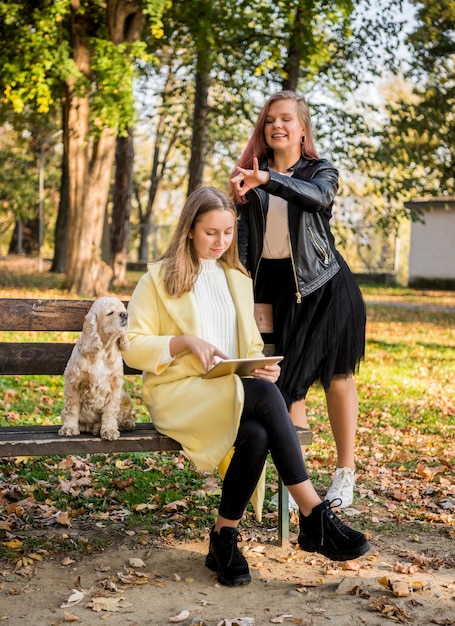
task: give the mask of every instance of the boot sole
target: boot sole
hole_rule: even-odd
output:
[[[350,551],[340,552],[334,552],[320,545],[313,542],[304,536],[298,542],[301,549],[308,552],[315,552],[319,553],[333,561],[346,561],[358,558],[363,555],[371,549],[371,545],[367,542],[356,548]]]
[[[206,558],[206,566],[212,571],[217,572],[217,579],[220,584],[227,586],[236,586],[243,585],[247,584],[251,582],[251,577],[249,573],[241,575],[228,577],[218,572],[218,569],[216,561],[212,555],[208,554]]]

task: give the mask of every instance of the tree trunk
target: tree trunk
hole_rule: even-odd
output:
[[[67,143],[69,185],[68,220],[69,229],[66,262],[66,274],[64,286],[69,292],[81,295],[96,296],[106,292],[113,272],[99,257],[104,215],[107,202],[111,169],[113,164],[115,145],[115,136],[111,130],[105,128],[96,139],[89,138],[89,94],[75,90],[75,79],[68,80]],[[88,38],[89,25],[84,15],[73,11],[71,24],[73,53],[75,63],[82,74],[90,79],[90,54]],[[78,0],[73,0],[76,5]]]
[[[60,196],[58,212],[54,235],[54,256],[50,272],[61,273],[65,273],[66,267],[67,242],[68,232],[68,209],[69,202],[68,157],[66,149],[68,143],[64,141],[63,146],[63,152],[61,166]],[[66,125],[68,116],[63,112],[62,128],[64,137],[68,135]],[[68,102],[68,97],[63,100]]]
[[[208,47],[199,46],[195,85],[195,97],[193,123],[193,132],[191,146],[191,155],[189,169],[189,174],[188,195],[203,183],[203,174],[207,140],[207,118],[209,109],[208,102],[208,97],[210,82],[210,53]]]
[[[282,89],[296,91],[298,87],[298,82],[300,65],[304,43],[305,33],[308,29],[308,25],[305,21],[304,16],[304,12],[301,0],[297,6],[297,10],[294,25],[290,35],[287,51],[287,56],[284,68],[284,73],[285,77],[282,82]]]
[[[114,196],[111,226],[111,266],[113,270],[113,284],[118,285],[125,284],[127,260],[127,250],[129,234],[129,223],[131,211],[134,151],[132,130],[130,128],[126,137],[117,137],[116,153],[115,158],[116,164],[114,188]]]
[[[38,219],[32,219],[25,222],[16,222],[15,226],[9,245],[8,254],[20,254],[33,255],[38,253],[38,246],[39,224]]]
[[[66,260],[66,274],[64,286],[68,291],[82,295],[98,296],[107,291],[113,272],[99,257],[112,168],[114,160],[116,139],[114,131],[104,128],[95,138],[90,135],[89,121],[90,103],[89,90],[75,89],[75,78],[68,81],[68,107],[66,147],[68,158],[68,242]],[[136,40],[141,34],[145,19],[137,4],[128,0],[107,0],[106,15],[110,38],[115,43]],[[80,0],[71,0],[71,41],[74,60],[79,71],[91,84],[93,79],[90,62],[89,34],[93,28],[88,14],[80,10]]]

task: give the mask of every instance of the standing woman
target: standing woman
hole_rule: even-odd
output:
[[[230,181],[239,216],[239,258],[253,278],[255,301],[273,304],[276,351],[285,356],[278,385],[284,397],[294,424],[306,427],[305,397],[312,384],[320,380],[325,391],[328,414],[337,450],[337,467],[326,498],[347,508],[352,502],[355,479],[354,445],[358,416],[358,396],[353,376],[364,356],[366,313],[361,293],[350,270],[335,246],[329,223],[332,216],[332,207],[338,188],[338,172],[329,161],[319,158],[314,142],[309,108],[304,98],[292,91],[280,91],[271,96],[264,105],[253,132]]]
[[[159,262],[149,264],[148,271],[138,283],[128,304],[130,348],[123,355],[127,364],[143,371],[143,397],[157,430],[179,441],[188,456],[201,470],[212,471],[230,458],[224,478],[218,517],[210,533],[210,543],[206,566],[216,572],[219,583],[227,585],[239,585],[251,582],[248,564],[236,545],[240,538],[237,528],[261,475],[269,451],[282,478],[300,508],[300,531],[298,541],[302,549],[323,554],[334,560],[346,560],[362,556],[370,547],[364,535],[343,524],[331,509],[329,501],[322,502],[308,477],[294,426],[281,393],[275,384],[280,372],[279,364],[254,370],[252,377],[241,378],[234,374],[204,380],[203,375],[219,358],[252,357],[262,355],[263,343],[255,321],[252,282],[241,268],[237,251],[237,217],[233,202],[219,190],[210,187],[197,189],[187,199],[168,250]]]

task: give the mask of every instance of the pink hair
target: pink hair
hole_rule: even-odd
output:
[[[301,153],[302,157],[311,159],[319,157],[315,144],[312,129],[311,118],[308,104],[303,96],[289,90],[283,90],[271,95],[264,104],[251,136],[236,166],[248,169],[252,169],[253,165],[253,158],[257,157],[260,163],[270,155],[270,149],[265,142],[264,133],[265,122],[269,112],[270,106],[275,102],[282,100],[292,100],[296,102],[299,119],[305,129],[305,140],[302,144]],[[236,193],[233,185],[230,186],[236,202],[245,202],[244,198],[239,198]]]

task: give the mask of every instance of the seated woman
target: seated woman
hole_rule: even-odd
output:
[[[333,560],[354,559],[366,553],[370,547],[364,535],[343,524],[332,510],[328,499],[322,502],[309,479],[301,453],[298,438],[281,393],[275,384],[280,372],[278,364],[254,370],[252,377],[241,378],[234,374],[206,380],[202,376],[221,358],[254,357],[262,355],[263,343],[255,321],[252,282],[242,269],[237,253],[237,219],[234,205],[226,194],[213,187],[202,187],[191,194],[185,204],[169,247],[161,260],[150,265],[133,292],[128,308],[130,349],[122,355],[128,365],[143,371],[143,397],[157,430],[180,442],[188,457],[203,471],[213,471],[227,458],[231,458],[224,477],[218,517],[210,533],[210,543],[205,565],[217,573],[218,582],[225,585],[247,584],[251,580],[247,562],[236,544],[241,539],[237,528],[261,475],[269,451],[281,477],[300,508],[300,530],[298,542],[302,550],[320,553]]]

